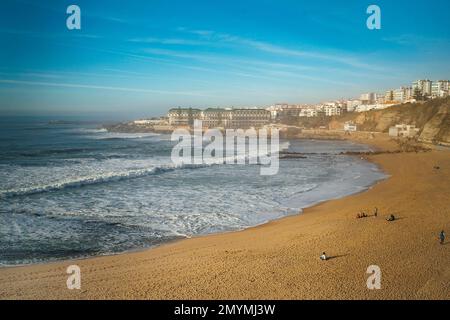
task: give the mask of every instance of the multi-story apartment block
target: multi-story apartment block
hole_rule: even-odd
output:
[[[348,112],[354,112],[357,107],[362,104],[362,101],[360,100],[348,100],[346,104],[347,113]]]
[[[299,117],[317,117],[319,114],[318,110],[314,108],[305,108],[307,109],[302,109],[300,112]]]
[[[432,84],[431,96],[434,98],[444,97],[449,95],[450,93],[449,91],[450,87],[450,81],[448,80],[437,80],[439,81],[434,81]]]
[[[394,92],[394,101],[398,102],[402,102],[406,100],[404,88],[402,87],[398,89],[395,89]]]
[[[414,99],[414,91],[412,87],[410,86],[411,87],[406,87],[405,90],[405,95],[407,100],[411,100]]]
[[[378,93],[377,95],[376,93],[376,99],[375,103],[378,104],[384,104],[386,102],[385,95],[386,94],[382,94]]]
[[[413,92],[417,88],[422,96],[429,96],[429,98],[432,94],[432,81],[431,81],[427,79],[425,80],[420,80],[414,81],[412,86]]]
[[[400,88],[393,91],[393,101],[400,102],[405,102],[411,100],[413,97],[413,91],[412,87],[400,87]]]
[[[376,94],[372,92],[373,93],[367,93],[361,94],[360,99],[363,105],[364,104],[373,104],[376,100]]]
[[[385,102],[390,102],[394,101],[394,90],[387,90],[385,94]]]
[[[331,104],[326,104],[324,107],[325,115],[328,116],[337,116],[341,115],[341,107],[338,105],[333,103]]]

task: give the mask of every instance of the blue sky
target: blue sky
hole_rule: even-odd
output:
[[[60,0],[22,1],[5,0],[0,4],[0,114],[18,114],[91,115],[129,118],[164,114],[168,108],[175,106],[196,107],[221,106],[267,106],[277,102],[306,103],[357,96],[364,91],[380,91],[406,85],[419,78],[450,79],[450,18],[450,2],[446,0],[424,1],[399,0],[395,1],[363,0],[321,1],[286,0],[196,1],[148,0],[110,1]],[[66,7],[75,3],[81,8],[82,30],[67,30],[66,25]],[[366,8],[373,3],[381,7],[382,30],[369,30],[366,26]]]

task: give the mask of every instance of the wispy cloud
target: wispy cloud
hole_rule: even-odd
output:
[[[154,94],[172,95],[193,96],[209,97],[211,96],[200,92],[186,91],[174,91],[156,90],[137,88],[120,87],[110,86],[104,86],[84,84],[62,83],[48,82],[30,81],[26,81],[6,79],[0,79],[0,83],[20,85],[41,86],[53,87],[76,88],[86,89],[103,90],[107,90],[129,92],[145,93]]]
[[[19,72],[15,73],[9,72],[0,72],[1,75],[8,76],[24,77],[28,77],[45,78],[58,79],[63,77],[64,76],[60,74],[56,74],[49,72]]]
[[[223,42],[249,48],[276,55],[295,57],[300,57],[336,62],[357,68],[363,69],[380,71],[383,68],[364,62],[360,58],[344,53],[338,52],[330,54],[322,51],[302,50],[289,48],[272,44],[271,43],[242,37],[224,33],[219,33],[208,30],[190,30],[182,27],[181,31],[187,33],[198,35],[204,39],[213,42]]]
[[[128,23],[128,21],[124,19],[116,17],[100,16],[92,16],[95,17],[105,20],[118,23]]]
[[[130,42],[145,43],[153,44],[174,45],[180,45],[197,46],[201,46],[207,44],[206,42],[179,38],[156,38],[151,37],[147,38],[133,38],[129,40]]]
[[[217,55],[193,53],[189,53],[166,49],[148,48],[143,51],[152,55],[195,60],[203,64],[207,63],[222,68],[218,69],[207,69],[203,67],[201,69],[205,71],[209,71],[232,74],[237,76],[276,80],[282,80],[282,75],[289,78],[300,78],[313,81],[331,83],[341,85],[354,85],[354,83],[330,79],[330,76],[324,77],[319,76],[324,74],[333,75],[344,74],[356,77],[367,77],[368,71],[356,71],[345,68],[305,65],[294,63],[280,63],[263,60],[239,58],[232,58],[222,55]],[[377,77],[376,73],[372,72],[371,77]],[[304,73],[311,73],[314,75],[308,75]],[[276,72],[278,77],[273,77]],[[383,79],[387,76],[383,74]],[[201,70],[197,67],[196,69]]]
[[[214,35],[215,33],[214,31],[206,30],[195,30],[184,27],[180,27],[176,28],[176,31],[187,33],[189,33],[200,36],[205,37],[210,37]]]
[[[64,38],[72,37],[77,38],[98,39],[102,38],[102,36],[93,34],[81,33],[69,33],[71,34],[63,33],[56,33],[40,32],[23,30],[1,29],[0,28],[0,33],[8,34],[18,36],[30,37],[39,38],[53,39]]]
[[[382,38],[383,41],[392,43],[403,46],[420,46],[427,47],[441,45],[450,45],[450,40],[448,39],[430,38],[417,35],[409,34],[404,34],[402,35],[394,36],[390,37],[386,37]]]

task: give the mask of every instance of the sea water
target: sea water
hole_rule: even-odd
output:
[[[359,192],[366,189],[386,176],[375,165],[357,158],[339,154],[346,151],[368,151],[370,147],[346,141],[324,141],[302,140],[280,141],[283,151],[306,153],[306,159],[281,159],[278,175],[261,177],[259,165],[173,166],[170,156],[174,144],[169,135],[107,132],[97,123],[51,123],[45,120],[16,118],[0,121],[0,265],[16,265],[109,254],[150,247],[177,239],[220,232],[238,230],[290,215],[297,214],[304,208],[319,202]]]

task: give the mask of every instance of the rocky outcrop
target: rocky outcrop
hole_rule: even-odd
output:
[[[346,121],[352,121],[357,124],[359,130],[363,131],[384,132],[388,132],[389,128],[397,124],[413,124],[420,129],[419,134],[419,141],[438,144],[450,145],[450,97],[443,99],[436,99],[423,103],[418,103],[398,105],[382,110],[377,110],[359,113],[348,113],[342,116],[330,119],[328,125],[329,129],[336,130],[342,129]]]
[[[420,134],[419,139],[421,141],[429,143],[439,143],[447,145],[450,145],[450,109],[449,105],[444,105],[440,107],[438,112],[424,125],[423,129]]]

